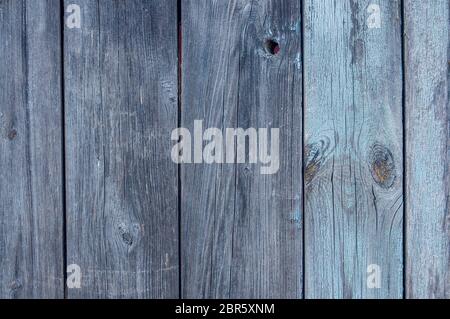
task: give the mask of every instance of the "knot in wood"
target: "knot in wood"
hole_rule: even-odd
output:
[[[374,180],[379,186],[385,189],[388,189],[392,187],[395,181],[396,177],[396,170],[395,161],[391,151],[385,146],[378,143],[376,143],[371,147],[369,156],[370,166],[371,173]]]

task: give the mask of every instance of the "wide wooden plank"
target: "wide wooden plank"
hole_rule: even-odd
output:
[[[403,242],[403,179],[401,10],[400,1],[384,0],[378,1],[376,6],[369,0],[304,0],[304,20],[305,154],[305,293],[307,298],[401,298],[403,290],[402,266]]]
[[[449,165],[450,165],[449,143],[450,139],[449,122],[450,117],[448,97],[449,25],[449,2],[445,0],[434,0],[422,1],[405,0],[404,7],[405,29],[405,73],[406,77],[405,90],[406,158],[406,294],[407,298],[450,298],[450,187]]]
[[[0,207],[0,298],[63,298],[64,292],[63,229],[63,217],[62,120],[61,87],[60,4],[58,0],[1,0],[0,5]]]
[[[66,140],[67,194],[67,263],[80,266],[82,275],[81,289],[68,289],[69,298],[177,298],[179,294],[178,223],[178,168],[171,160],[171,131],[177,127],[178,106],[177,89],[177,8],[175,0],[123,0],[76,0],[80,10],[81,23],[77,29],[76,8],[70,6],[75,1],[65,1],[65,7],[70,9],[66,16],[72,28],[65,27],[64,40]]]
[[[195,120],[203,121],[203,129],[216,128],[225,136],[227,128],[279,128],[279,169],[275,174],[261,175],[262,163],[250,164],[248,141],[246,163],[184,164],[181,168],[181,261],[182,298],[298,298],[302,296],[302,104],[301,1],[275,0],[254,1],[246,0],[215,1],[203,0],[182,1],[182,126],[193,132]]]

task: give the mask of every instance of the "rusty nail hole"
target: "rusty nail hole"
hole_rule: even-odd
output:
[[[280,48],[279,43],[272,39],[267,39],[265,43],[266,50],[269,54],[273,55],[277,55],[280,51]]]

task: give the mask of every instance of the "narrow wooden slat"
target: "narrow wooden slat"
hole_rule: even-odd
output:
[[[177,125],[177,9],[175,0],[126,0],[79,0],[65,2],[66,9],[70,4],[78,4],[81,10],[81,28],[65,28],[65,81],[67,196],[67,263],[80,265],[82,274],[81,289],[68,289],[69,298],[175,298],[179,297],[178,222],[178,182],[177,167],[171,160],[171,132]]]
[[[63,230],[62,155],[61,80],[60,13],[58,0],[25,1],[13,0],[0,1],[0,207],[0,298],[62,298],[64,294]]]
[[[449,39],[449,4],[447,0],[405,0],[404,7],[405,31],[405,72],[406,76],[405,93],[406,155],[406,227],[406,292],[408,298],[450,298],[450,215],[449,206],[450,181],[449,172],[450,164],[449,143],[450,139],[449,122],[448,83]]]
[[[194,120],[203,120],[203,129],[219,128],[225,136],[225,128],[280,128],[280,170],[274,175],[261,175],[260,164],[239,164],[185,164],[181,169],[181,226],[182,298],[298,298],[302,296],[302,128],[301,1],[273,0],[256,1],[244,0],[219,1],[199,0],[182,1],[182,125],[193,133]],[[279,53],[274,42],[279,44]]]
[[[402,266],[403,242],[403,178],[401,16],[400,1],[385,0],[377,1],[378,7],[373,7],[373,1],[341,0],[305,0],[304,12],[305,90],[305,292],[307,298],[401,298],[403,290]],[[376,12],[380,12],[381,22],[377,23]],[[376,275],[381,275],[378,286]]]

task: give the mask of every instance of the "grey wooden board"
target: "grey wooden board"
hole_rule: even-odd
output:
[[[302,298],[402,298],[450,298],[450,214],[449,7],[449,0],[229,0],[225,1],[177,0],[0,0],[0,298],[64,298],[64,262],[81,266],[81,289],[67,289],[68,298],[179,298]],[[274,175],[260,175],[261,164],[173,164],[171,133],[179,124],[192,130],[195,120],[202,120],[205,128],[280,128],[280,171]],[[65,29],[62,43],[62,5],[77,4],[81,9],[81,29]],[[367,266],[380,265],[381,288],[369,290]],[[381,6],[381,28],[368,28],[370,4]],[[266,43],[269,38],[280,43],[280,53],[269,54]],[[177,39],[177,5],[181,6],[181,43]],[[67,208],[64,222],[64,195]]]
[[[171,131],[177,127],[177,16],[176,1],[116,0],[76,0],[81,9],[81,28],[64,28],[65,70],[65,92],[67,200],[67,263],[81,266],[82,278],[81,289],[69,289],[68,298],[177,298],[179,293],[178,226],[178,169],[169,156],[172,144],[170,140]],[[75,1],[65,1],[66,7]]]
[[[335,0],[304,0],[304,36],[305,138],[305,293],[307,298],[401,298],[403,292],[402,263],[403,247],[403,200],[402,75],[401,12],[400,1],[385,0],[377,1],[381,10],[381,28],[369,28],[366,22],[370,15],[367,8],[373,1]],[[381,272],[381,285],[379,289],[369,289],[367,283],[368,275],[367,270],[370,265],[379,265]]]
[[[405,0],[404,8],[405,26],[405,71],[406,79],[405,96],[406,166],[406,297],[411,298],[450,298],[450,211],[449,143],[450,139],[448,122],[449,118],[448,90],[449,0],[410,1]]]
[[[62,135],[60,21],[59,0],[28,1],[10,0],[1,0],[0,5],[0,202],[0,298],[60,298],[64,296],[63,226]]]
[[[225,128],[280,128],[280,171],[273,175],[261,175],[259,164],[207,164],[186,164],[181,167],[181,268],[182,298],[302,298],[302,94],[301,41],[301,1],[273,0],[258,1],[242,0],[222,1],[190,0],[182,2],[182,126],[193,132],[194,120],[203,120],[203,129],[216,127],[225,132]],[[265,43],[267,39],[278,40],[281,50],[277,56],[266,52]]]

